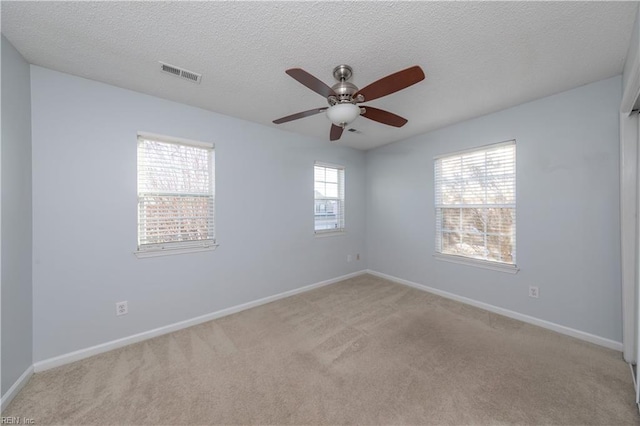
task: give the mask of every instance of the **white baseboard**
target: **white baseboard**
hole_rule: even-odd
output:
[[[33,374],[34,372],[34,366],[30,365],[23,373],[1,398],[0,411],[4,411],[8,405],[18,393],[27,383]]]
[[[366,273],[417,289],[435,294],[439,296],[477,307],[501,315],[518,320],[582,340],[615,350],[619,351],[623,351],[623,344],[619,342],[551,322],[496,306],[427,286],[389,275],[372,270],[366,270]]]
[[[245,310],[301,293],[367,273],[363,270],[316,283],[263,298],[190,319],[115,340],[47,359],[34,363],[33,368],[35,372],[39,372],[60,366],[125,346],[209,321]]]

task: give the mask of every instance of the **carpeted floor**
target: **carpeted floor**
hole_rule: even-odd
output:
[[[364,275],[35,375],[2,415],[33,418],[37,424],[221,424],[528,424],[607,425],[640,424],[629,369],[616,352],[368,275]]]

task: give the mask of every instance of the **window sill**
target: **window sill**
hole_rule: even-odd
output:
[[[346,234],[346,231],[342,230],[344,231],[315,231],[315,237],[320,237],[318,238],[324,237],[328,237],[344,235]]]
[[[199,252],[212,251],[216,249],[220,244],[213,244],[213,245],[206,247],[178,248],[180,249],[159,249],[155,250],[133,251],[134,255],[138,258],[145,258],[165,256],[186,254],[191,253]]]
[[[468,258],[461,256],[452,255],[437,253],[433,255],[436,260],[459,264],[497,271],[514,274],[518,273],[519,269],[516,265],[510,265],[476,259]]]

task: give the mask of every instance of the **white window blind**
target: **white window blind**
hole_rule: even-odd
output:
[[[325,164],[316,162],[314,166],[314,207],[315,229],[316,234],[336,232],[343,232],[345,229],[345,195],[344,184],[345,178],[344,167]]]
[[[436,252],[511,265],[516,265],[516,148],[515,141],[510,141],[435,159]]]
[[[177,142],[168,138],[164,139],[138,136],[138,251],[154,251],[211,247],[215,243],[214,210],[214,151],[212,146],[204,144]]]

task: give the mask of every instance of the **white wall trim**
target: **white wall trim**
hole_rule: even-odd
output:
[[[23,373],[1,398],[0,411],[4,411],[8,405],[19,392],[28,382],[34,372],[34,366],[30,365]]]
[[[372,275],[424,291],[446,298],[470,305],[498,314],[560,333],[615,350],[622,351],[623,347],[622,343],[571,328],[551,322],[496,306],[427,286],[372,270],[365,271]]]
[[[637,182],[638,154],[638,114],[628,114],[620,113],[620,224],[622,311],[623,341],[623,358],[630,363],[635,363],[637,359],[636,336],[636,301],[637,297],[636,292],[637,281],[638,253],[636,245],[638,238],[637,214],[638,202],[637,196],[638,188]]]
[[[640,61],[636,61],[632,64],[632,68],[627,79],[627,85],[624,89],[621,103],[620,112],[626,115],[630,114],[633,109],[636,102],[640,96]]]
[[[281,299],[328,285],[366,273],[366,270],[362,270],[288,291],[224,309],[218,311],[168,325],[122,338],[68,353],[34,363],[33,369],[36,373],[67,364],[86,358],[142,341],[216,319]]]

